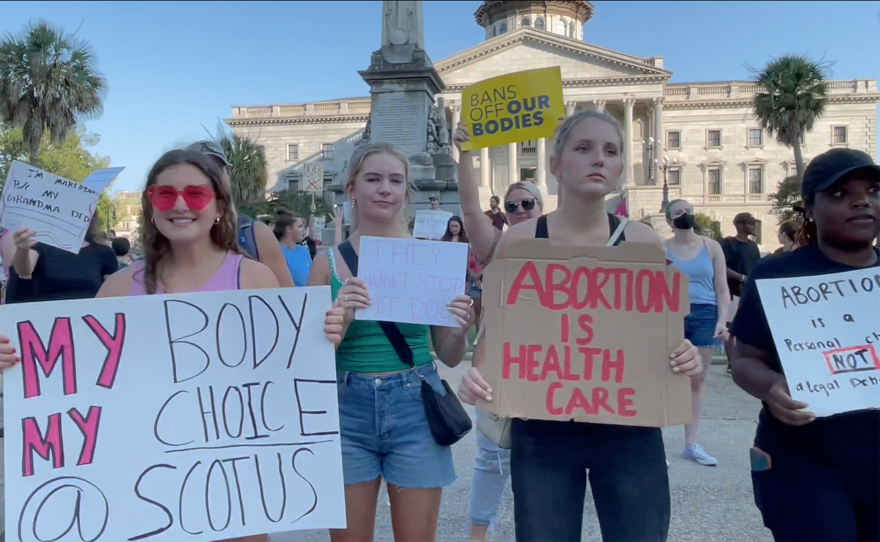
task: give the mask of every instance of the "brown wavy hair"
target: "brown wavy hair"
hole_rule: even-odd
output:
[[[154,294],[159,280],[159,266],[162,261],[171,251],[170,241],[159,232],[154,223],[152,206],[147,198],[148,187],[155,185],[160,174],[173,166],[182,165],[190,165],[196,167],[208,178],[216,196],[216,203],[221,214],[219,222],[210,229],[210,240],[218,247],[237,254],[242,254],[237,238],[238,229],[236,212],[232,200],[230,188],[223,183],[221,170],[212,160],[199,152],[187,150],[173,150],[164,154],[153,166],[148,175],[147,182],[142,195],[142,204],[141,245],[143,249],[143,283],[148,294]]]

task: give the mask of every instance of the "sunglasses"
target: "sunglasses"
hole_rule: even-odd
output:
[[[209,184],[202,184],[200,185],[187,185],[182,191],[178,191],[175,187],[168,185],[152,185],[147,190],[147,199],[159,212],[166,212],[173,208],[179,197],[183,197],[185,203],[190,210],[201,211],[211,203],[217,196]]]
[[[517,211],[518,207],[521,205],[524,211],[528,211],[534,209],[536,202],[536,198],[527,198],[520,201],[505,201],[505,207],[506,211],[510,213]]]

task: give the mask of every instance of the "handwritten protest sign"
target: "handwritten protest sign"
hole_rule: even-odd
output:
[[[322,287],[51,302],[6,306],[0,315],[0,328],[21,354],[21,365],[6,372],[4,409],[7,539],[30,542],[47,539],[116,542],[130,540],[209,541],[277,531],[345,526],[343,486],[333,346],[323,336],[324,313],[330,305],[329,287]]]
[[[470,127],[471,139],[461,146],[464,151],[540,139],[552,136],[559,119],[565,115],[561,74],[561,69],[557,66],[514,73],[485,80],[466,87],[462,91],[462,118]]]
[[[493,260],[484,273],[483,305],[486,351],[481,371],[493,390],[493,402],[479,404],[480,408],[505,417],[658,427],[684,424],[690,420],[691,406],[690,378],[671,372],[670,354],[683,341],[683,321],[688,311],[687,277],[672,267],[667,267],[663,251],[655,245],[627,243],[617,247],[581,248],[554,246],[545,240],[535,239],[513,243],[505,258]]]
[[[880,358],[876,347],[880,344],[880,267],[828,275],[758,280],[756,284],[793,400],[807,402],[809,411],[820,416],[880,407]]]
[[[302,191],[310,193],[323,193],[323,182],[324,172],[323,165],[319,162],[310,162],[303,165],[303,178]]]
[[[356,311],[355,318],[361,320],[374,320],[453,327],[458,325],[446,306],[457,296],[465,293],[466,268],[468,248],[467,243],[459,243],[371,237],[361,237],[357,276],[366,282],[370,293],[371,307]]]
[[[86,186],[57,176],[21,162],[12,161],[0,203],[0,225],[12,231],[27,228],[36,231],[35,240],[78,254],[92,217],[100,194]]]
[[[99,170],[96,170],[84,179],[82,184],[99,193],[103,191],[105,187],[109,185],[125,168],[123,167],[117,167]]]
[[[428,210],[424,209],[416,211],[413,233],[413,237],[417,239],[423,239],[434,240],[442,238],[445,233],[449,219],[454,215],[450,212],[439,210]]]

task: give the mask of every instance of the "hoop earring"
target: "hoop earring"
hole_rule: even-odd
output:
[[[216,217],[214,221],[214,225],[218,225],[220,221],[220,217]]]

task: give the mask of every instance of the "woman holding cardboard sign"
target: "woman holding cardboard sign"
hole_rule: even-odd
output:
[[[880,249],[872,246],[880,231],[880,168],[867,153],[840,147],[815,157],[806,169],[802,181],[808,245],[761,261],[749,276],[731,331],[738,339],[732,371],[734,383],[764,403],[755,437],[755,447],[750,450],[754,495],[765,524],[777,541],[815,542],[833,540],[860,541],[880,541],[880,410],[861,410],[817,418],[806,403],[793,400],[780,358],[768,319],[786,316],[766,313],[755,281],[831,274],[876,267],[880,277]],[[828,321],[817,326],[816,334],[834,334],[831,318],[818,304],[815,317]],[[822,352],[812,352],[814,363],[816,355],[821,364]],[[846,376],[877,374],[873,372],[851,373]],[[878,342],[872,337],[865,337],[866,344]]]
[[[434,421],[425,410],[432,398],[441,401],[455,400],[435,369],[428,341],[429,326],[353,319],[355,311],[369,306],[371,297],[364,281],[357,278],[357,265],[362,236],[410,238],[405,210],[410,198],[408,158],[390,144],[376,143],[359,146],[350,159],[346,186],[352,205],[352,235],[347,241],[316,257],[307,285],[331,285],[336,305],[344,308],[343,338],[336,355],[339,392],[339,411],[345,490],[347,529],[330,531],[332,541],[366,542],[373,539],[378,495],[382,478],[387,482],[395,541],[431,541],[435,539],[443,487],[456,480],[450,445],[437,443]],[[447,307],[460,327],[430,327],[435,353],[443,363],[453,367],[460,362],[467,348],[466,334],[473,320],[472,300],[460,295]]]
[[[544,541],[580,541],[582,532],[583,509],[588,471],[602,533],[604,540],[665,541],[668,533],[670,514],[669,483],[661,430],[657,428],[514,419],[512,423],[512,482],[514,494],[516,537],[519,542]],[[564,120],[558,128],[551,160],[551,170],[565,190],[565,197],[558,211],[514,226],[504,234],[496,251],[496,258],[504,257],[512,243],[529,238],[546,238],[555,244],[571,246],[601,246],[625,240],[660,245],[660,240],[650,227],[636,222],[626,222],[605,212],[605,197],[615,189],[623,169],[621,158],[624,143],[619,123],[606,113],[584,111]],[[687,375],[701,374],[702,366],[698,350],[686,339],[671,355],[670,370]],[[479,398],[492,401],[492,391],[475,366],[463,376],[458,396],[472,404]]]

